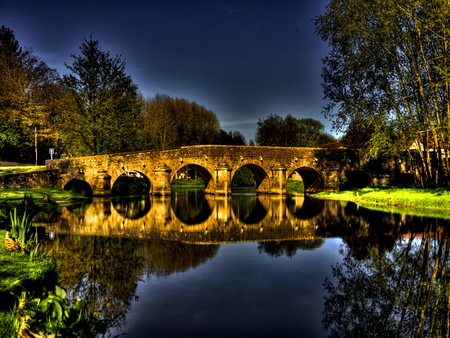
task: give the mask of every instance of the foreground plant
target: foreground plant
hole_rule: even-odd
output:
[[[5,247],[10,250],[19,251],[25,252],[29,246],[30,241],[35,237],[31,231],[32,221],[32,217],[25,211],[22,216],[18,216],[17,209],[15,209],[10,213],[11,227],[11,231],[6,233],[5,240]]]
[[[22,293],[17,310],[17,320],[16,324],[19,330],[19,337],[34,337],[51,338],[62,337],[66,338],[79,337],[95,337],[100,334],[105,334],[112,321],[101,319],[99,313],[93,313],[88,309],[89,303],[88,299],[80,300],[81,299],[69,300],[67,297],[66,291],[62,288],[56,285],[55,292],[50,292],[43,298],[28,299],[25,292]]]

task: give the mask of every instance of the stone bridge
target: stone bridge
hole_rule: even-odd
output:
[[[58,169],[60,173],[58,187],[63,188],[73,179],[85,180],[91,187],[95,196],[109,195],[114,183],[121,175],[131,172],[139,172],[148,180],[150,188],[149,193],[153,195],[171,195],[171,184],[178,171],[187,166],[195,168],[205,182],[205,192],[211,194],[227,195],[231,194],[232,179],[237,170],[244,166],[254,173],[258,193],[285,194],[286,181],[293,172],[299,173],[303,179],[306,192],[338,191],[341,180],[351,172],[364,172],[371,184],[388,183],[395,176],[389,165],[382,167],[370,166],[359,158],[356,152],[345,149],[279,147],[202,145],[204,146],[188,146],[170,150],[157,150],[103,155],[46,161],[46,169]]]

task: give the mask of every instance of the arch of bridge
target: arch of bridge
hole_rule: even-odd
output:
[[[162,194],[170,193],[170,184],[176,173],[185,166],[196,166],[203,175],[210,179],[208,192],[220,191],[220,184],[226,181],[231,185],[231,180],[238,169],[244,166],[248,167],[266,180],[267,192],[279,192],[288,177],[295,171],[315,173],[317,177],[322,177],[325,190],[333,190],[337,187],[348,164],[344,149],[295,148],[277,147],[226,146],[207,145],[206,146],[188,146],[171,150],[157,151],[148,151],[84,157],[61,160],[47,161],[47,168],[59,168],[61,175],[61,185],[63,186],[72,178],[84,179],[99,192],[107,190],[106,180],[111,186],[122,173],[133,171],[140,172],[148,178],[152,186],[159,189]],[[229,186],[221,187],[226,190]],[[273,187],[277,185],[277,190]]]

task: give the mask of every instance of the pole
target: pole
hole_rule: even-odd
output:
[[[38,164],[38,156],[37,141],[37,127],[35,123],[35,166],[39,165]]]

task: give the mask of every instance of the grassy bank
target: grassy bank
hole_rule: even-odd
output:
[[[287,180],[286,183],[286,189],[287,193],[292,194],[304,194],[304,185],[303,181],[299,180]]]
[[[87,199],[87,197],[68,191],[60,189],[48,188],[37,189],[25,188],[19,188],[17,189],[0,189],[0,198],[13,202],[18,202],[24,199],[25,196],[27,196],[34,200],[37,205],[41,205],[50,200],[61,203],[67,202],[71,202],[84,199]]]
[[[63,206],[72,205],[76,203],[81,203],[89,200],[89,198],[72,192],[59,189],[0,189],[0,229],[5,229],[5,226],[9,225],[10,212],[16,209],[20,212],[26,209],[34,216],[40,213],[51,214],[59,208]]]
[[[172,187],[179,188],[198,188],[205,187],[204,181],[201,179],[174,179],[172,183]]]
[[[47,256],[37,255],[31,255],[7,250],[4,246],[6,230],[0,230],[0,296],[1,300],[0,305],[0,337],[14,337],[16,333],[15,322],[15,310],[22,292],[33,290],[40,293],[47,286],[56,284],[57,278],[57,270],[56,264],[53,259]],[[39,296],[31,293],[29,297]]]
[[[353,202],[359,205],[377,209],[385,211],[394,209],[395,210],[411,214],[432,216],[450,218],[450,189],[446,188],[427,189],[419,188],[401,188],[380,186],[360,189],[335,192],[321,192],[313,195],[314,197],[326,199],[334,199]]]
[[[0,174],[9,174],[18,173],[29,172],[38,170],[42,170],[46,168],[45,166],[22,166],[18,167],[0,167]]]

